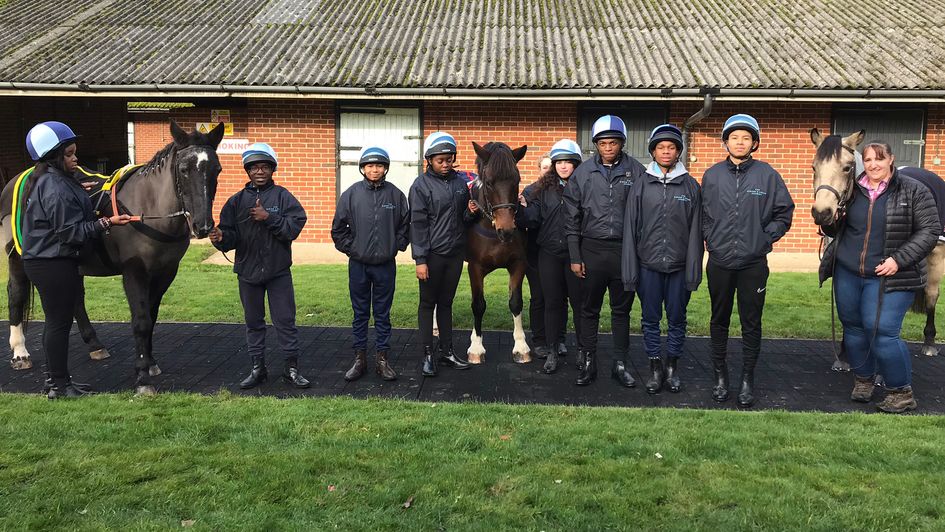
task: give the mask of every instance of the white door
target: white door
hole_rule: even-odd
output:
[[[375,145],[387,150],[391,158],[391,165],[386,180],[396,185],[406,196],[414,180],[420,173],[420,153],[421,135],[419,109],[394,107],[386,108],[342,108],[340,113],[339,136],[339,152],[340,170],[338,195],[353,184],[363,179],[358,169],[358,156],[361,149],[367,146]]]

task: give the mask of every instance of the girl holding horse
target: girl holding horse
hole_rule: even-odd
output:
[[[573,140],[563,139],[555,143],[550,154],[551,164],[535,185],[524,208],[518,211],[517,225],[535,233],[538,250],[537,264],[544,298],[544,328],[550,344],[543,369],[544,373],[551,374],[557,370],[564,343],[557,340],[564,337],[567,323],[566,305],[570,302],[578,340],[581,336],[580,319],[581,279],[571,273],[567,242],[564,231],[565,213],[563,194],[574,171],[582,162],[581,149]]]
[[[418,321],[424,352],[422,375],[431,377],[437,375],[437,361],[434,355],[433,323],[434,309],[439,332],[440,362],[460,370],[470,369],[469,363],[454,351],[452,343],[452,304],[462,271],[465,245],[465,223],[468,219],[467,208],[472,209],[467,183],[453,168],[457,150],[455,139],[446,132],[433,132],[424,142],[424,154],[427,164],[427,170],[415,180],[409,191],[410,221],[410,239],[420,291],[418,314]]]
[[[672,394],[680,391],[678,361],[682,353],[687,327],[686,312],[691,293],[697,289],[702,277],[703,244],[701,222],[701,188],[679,159],[683,146],[682,132],[675,125],[665,124],[654,129],[649,137],[648,150],[653,158],[644,175],[631,190],[627,203],[622,253],[622,273],[626,289],[639,295],[644,349],[649,359],[650,376],[646,383],[646,391],[651,394],[660,393],[665,375],[665,385]],[[660,325],[665,304],[668,326],[666,363],[662,361]]]
[[[901,413],[917,407],[911,386],[911,357],[907,346],[900,336],[904,315],[913,303],[916,294],[927,282],[926,258],[936,244],[942,228],[931,192],[917,181],[900,175],[890,145],[874,140],[863,149],[864,172],[858,179],[844,213],[840,214],[830,223],[821,226],[825,234],[835,238],[824,255],[821,267],[821,282],[833,275],[839,319],[843,325],[844,343],[855,377],[851,400],[861,402],[872,400],[877,372],[883,376],[888,392],[877,408],[884,412]]]
[[[76,140],[78,136],[65,123],[50,121],[38,124],[29,131],[25,142],[31,158],[38,162],[25,186],[22,225],[22,256],[25,273],[38,290],[45,317],[43,345],[47,360],[49,399],[72,398],[84,395],[89,391],[87,386],[72,382],[68,366],[69,333],[73,322],[73,313],[82,288],[78,259],[83,247],[94,238],[100,238],[113,225],[126,225],[132,218],[126,214],[96,219],[88,195],[74,173],[78,164]]]

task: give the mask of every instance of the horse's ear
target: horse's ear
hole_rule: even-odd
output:
[[[819,148],[823,141],[824,137],[819,130],[815,127],[810,130],[810,137],[815,147]]]
[[[521,161],[524,157],[527,151],[527,145],[524,145],[516,149],[512,150],[513,155],[516,161]]]
[[[216,149],[219,144],[222,140],[224,135],[225,129],[225,124],[221,122],[211,130],[208,135],[208,139],[211,145]]]
[[[843,139],[843,144],[851,149],[856,149],[856,147],[864,141],[866,132],[862,128],[861,130]]]
[[[473,147],[475,152],[480,159],[484,163],[488,162],[490,156],[490,152],[489,152],[476,142],[472,142]]]
[[[170,131],[172,135],[174,142],[179,146],[188,146],[190,143],[190,135],[184,130],[179,126],[175,120],[171,119],[170,124]]]

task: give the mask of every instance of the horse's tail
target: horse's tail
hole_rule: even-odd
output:
[[[925,288],[915,291],[915,298],[911,308],[912,312],[920,314],[927,314],[927,300]]]

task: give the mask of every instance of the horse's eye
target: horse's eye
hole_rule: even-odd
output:
[[[844,173],[848,173],[851,169],[851,166],[849,165],[844,165],[842,169]]]

